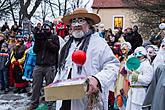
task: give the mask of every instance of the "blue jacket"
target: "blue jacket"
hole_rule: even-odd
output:
[[[35,66],[36,62],[36,55],[33,50],[33,47],[35,46],[31,46],[27,51],[24,65],[24,68],[26,68],[26,66],[29,66],[27,65],[31,66]]]

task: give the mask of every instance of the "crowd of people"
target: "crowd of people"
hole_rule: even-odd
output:
[[[1,93],[7,94],[10,90],[15,93],[30,93],[31,101],[30,105],[28,105],[27,110],[31,110],[35,109],[39,106],[41,93],[43,86],[43,81],[47,85],[58,80],[64,80],[72,78],[84,77],[89,80],[89,87],[87,92],[87,96],[82,99],[67,100],[52,102],[45,102],[48,106],[49,110],[124,110],[156,110],[155,107],[156,100],[154,94],[159,95],[156,90],[157,86],[156,85],[159,78],[163,82],[162,76],[161,76],[164,70],[165,58],[165,39],[162,33],[165,33],[165,23],[161,24],[161,33],[154,34],[152,33],[147,42],[143,40],[143,37],[139,34],[139,30],[137,25],[123,29],[119,27],[113,32],[111,28],[107,29],[104,28],[104,24],[99,24],[101,20],[99,16],[93,13],[89,13],[85,8],[77,8],[72,13],[65,16],[54,24],[49,21],[40,22],[32,29],[31,33],[25,36],[22,31],[22,26],[18,26],[16,22],[14,24],[10,29],[7,22],[2,26],[0,36],[0,81]],[[74,52],[82,50],[86,55],[85,62],[77,64],[73,60],[72,55]],[[136,60],[136,63],[141,64],[135,69],[129,69],[127,63],[131,60]],[[90,103],[89,97],[97,93],[97,101],[94,103]],[[159,105],[157,110],[164,110],[165,108],[163,103]],[[52,106],[56,102],[56,108]],[[152,94],[152,99],[149,98]],[[30,90],[26,89],[30,87]],[[160,84],[158,84],[160,89]],[[163,97],[162,101],[164,101]]]

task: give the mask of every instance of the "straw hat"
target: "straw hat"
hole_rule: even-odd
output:
[[[92,23],[93,25],[98,23],[102,20],[100,18],[97,14],[91,13],[90,13],[84,8],[78,8],[76,9],[72,12],[72,13],[67,15],[62,18],[62,21],[67,24],[71,23],[69,22],[74,18],[86,18],[92,20]]]

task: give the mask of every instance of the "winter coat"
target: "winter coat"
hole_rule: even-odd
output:
[[[27,65],[32,66],[34,67],[36,63],[36,55],[33,51],[33,46],[29,48],[26,53],[26,57],[24,65],[24,68],[25,70]]]
[[[49,36],[43,36],[46,38],[36,38],[38,37],[42,37],[40,36],[34,36],[36,37],[35,40],[34,46],[33,50],[35,54],[36,52],[36,65],[45,66],[57,66],[58,60],[58,52],[60,47],[59,40],[58,36],[51,34],[49,38]]]
[[[71,78],[84,77],[90,76],[92,75],[98,79],[101,85],[102,91],[102,99],[104,107],[104,109],[102,110],[108,110],[108,98],[109,90],[114,90],[115,80],[116,80],[119,67],[119,62],[116,58],[108,45],[105,40],[100,37],[99,37],[98,33],[94,33],[93,35],[92,33],[89,43],[88,48],[86,52],[86,56],[87,56],[85,64],[82,66],[82,70],[81,74],[77,74],[77,66],[74,62],[73,64],[71,57],[73,52],[79,47],[76,46],[77,42],[73,41],[69,50],[68,56],[67,56],[65,65],[64,69],[62,69],[61,73],[58,72],[56,76],[54,81],[62,79],[67,79],[67,78],[69,74],[69,71],[72,67]],[[83,99],[75,100],[71,100],[71,110],[86,110],[87,106],[87,99],[85,96]],[[59,109],[61,106],[61,101],[57,101],[56,110],[60,110]]]
[[[2,70],[8,66],[7,64],[6,66],[7,62],[9,62],[9,53],[7,52],[0,51],[0,70]]]

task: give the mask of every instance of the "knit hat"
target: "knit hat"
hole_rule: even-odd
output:
[[[137,47],[134,52],[136,58],[137,57],[146,56],[147,55],[147,51],[146,50],[144,47],[140,46],[141,47]]]
[[[130,43],[128,42],[123,42],[121,45],[121,49],[123,46],[127,46],[130,51],[132,47]]]
[[[47,26],[49,26],[51,30],[53,27],[53,26],[52,22],[51,22],[47,20],[45,21],[44,22],[42,28],[43,29],[47,30]]]
[[[1,48],[8,48],[8,45],[5,41],[3,44],[2,42]]]

